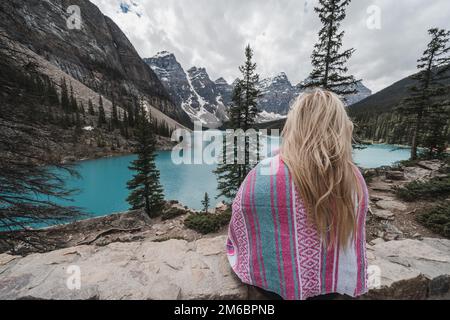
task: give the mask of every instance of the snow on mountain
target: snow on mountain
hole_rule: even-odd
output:
[[[258,88],[261,92],[261,96],[258,102],[260,110],[267,112],[266,116],[270,114],[283,115],[287,115],[291,102],[295,99],[298,94],[297,90],[291,83],[288,79],[287,75],[283,72],[274,77],[264,79],[259,83]]]
[[[222,125],[224,121],[228,121],[227,114],[227,110],[221,92],[233,91],[230,89],[226,88],[226,82],[221,81],[220,86],[211,80],[206,70],[207,69],[194,67],[190,69],[186,73],[174,55],[164,50],[153,57],[144,60],[152,69],[156,73],[160,80],[168,91],[175,103],[189,115],[192,121],[200,121],[205,127],[212,128],[216,128]],[[224,99],[228,102],[228,96]]]
[[[192,121],[201,121],[204,126],[211,128],[219,127],[228,120],[227,111],[232,102],[232,94],[236,81],[230,84],[222,77],[212,82],[205,68],[192,67],[186,73],[173,54],[163,50],[151,58],[143,59],[153,70],[168,91],[175,103],[189,115]],[[303,85],[307,79],[294,87],[285,73],[281,72],[276,76],[263,79],[258,83],[258,88],[261,92],[261,96],[258,100],[259,113],[257,119],[259,123],[278,120],[286,117],[293,102],[304,90]],[[371,95],[371,91],[360,82],[357,84],[358,93],[346,97],[348,105],[356,103]]]

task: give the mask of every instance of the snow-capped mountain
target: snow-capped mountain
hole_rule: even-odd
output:
[[[211,128],[219,127],[228,119],[227,110],[232,101],[232,94],[236,81],[230,84],[222,77],[213,82],[204,68],[193,67],[186,72],[172,53],[163,51],[153,57],[144,60],[154,71],[170,94],[176,105],[183,109],[190,116],[192,121],[201,121],[204,126]],[[258,88],[261,92],[261,96],[258,101],[260,113],[257,118],[257,122],[267,122],[281,119],[286,117],[293,102],[304,91],[303,84],[306,80],[295,86],[290,82],[286,74],[283,72],[273,77],[263,79],[258,83]],[[358,86],[358,93],[347,97],[347,104],[351,105],[360,101],[371,95],[371,91],[359,81]]]
[[[296,88],[292,85],[284,71],[274,77],[264,79],[259,83],[258,88],[261,92],[261,97],[259,100],[259,107],[261,111],[265,111],[265,117],[272,118],[271,120],[276,120],[281,116],[286,116],[289,110],[289,108],[293,100],[297,97],[299,93]]]
[[[210,78],[206,70],[207,69],[194,67],[190,69],[186,73],[174,55],[164,50],[153,57],[144,60],[152,69],[157,75],[171,96],[173,101],[189,115],[192,121],[201,121],[204,126],[211,128],[216,128],[222,125],[227,119],[227,111],[224,101],[229,101],[228,93],[233,89],[225,87],[229,84],[220,80],[219,87]],[[221,98],[223,93],[225,98]]]

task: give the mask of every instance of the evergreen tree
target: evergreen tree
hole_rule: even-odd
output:
[[[85,115],[85,110],[83,102],[81,102],[79,107],[79,111],[84,118]]]
[[[119,127],[119,120],[117,107],[115,103],[115,99],[113,97],[112,102],[112,116],[111,120],[112,124],[112,129],[115,129]]]
[[[138,159],[133,161],[129,169],[136,172],[132,180],[128,182],[128,189],[132,191],[127,200],[133,210],[142,209],[151,217],[155,216],[161,208],[163,204],[163,190],[159,182],[160,174],[155,163],[156,139],[147,115],[142,105],[139,118],[137,120],[137,127],[136,134]]]
[[[70,111],[73,112],[77,112],[78,110],[78,105],[76,99],[74,95],[74,93],[72,85],[70,87]]]
[[[450,32],[442,29],[433,28],[428,31],[431,39],[423,55],[418,61],[417,67],[419,71],[413,78],[418,83],[410,88],[410,94],[397,109],[398,112],[407,116],[411,120],[412,132],[412,139],[411,160],[417,159],[419,146],[429,147],[431,152],[435,148],[444,149],[442,137],[445,133],[446,122],[438,120],[445,112],[448,102],[442,99],[442,95],[449,93],[449,87],[441,80],[448,79],[448,71],[450,67],[450,48],[448,45],[450,37]],[[426,139],[427,141],[428,146],[423,145]],[[426,138],[427,134],[429,135],[427,140]]]
[[[98,123],[98,127],[100,127],[103,125],[107,124],[105,112],[103,104],[103,100],[101,94],[99,97],[99,108]]]
[[[208,193],[205,193],[204,198],[201,203],[202,203],[204,212],[207,213],[208,213],[210,204],[210,199]]]
[[[92,101],[93,100],[89,99],[88,104],[88,111],[89,115],[94,116],[95,116],[95,112]]]
[[[312,58],[313,71],[310,75],[309,81],[304,85],[307,87],[320,87],[342,96],[357,93],[356,84],[357,82],[353,76],[347,75],[348,69],[345,64],[355,51],[353,48],[341,52],[343,38],[345,31],[339,31],[342,22],[346,16],[346,7],[350,4],[351,0],[319,0],[320,6],[314,9],[318,14],[323,26],[319,33],[319,41],[314,47]]]
[[[62,78],[61,83],[61,107],[65,113],[68,113],[70,109],[70,102],[68,89],[67,84],[65,78]]]
[[[59,104],[59,100],[57,91],[53,83],[49,77],[47,77],[49,76],[45,77],[46,85],[46,91],[47,101],[49,105],[54,106],[58,105]]]
[[[259,147],[254,145],[246,135],[244,145],[235,142],[234,136],[225,135],[225,140],[223,154],[224,162],[218,166],[215,172],[218,178],[218,189],[220,192],[219,197],[224,196],[229,199],[234,198],[240,186],[255,164],[251,160],[257,151]],[[245,50],[246,61],[239,69],[243,78],[238,80],[233,92],[232,105],[229,111],[230,123],[230,127],[235,130],[241,129],[245,132],[250,129],[255,123],[257,112],[257,100],[260,95],[257,85],[259,81],[259,76],[256,72],[256,65],[253,61],[253,51],[249,45]],[[239,161],[240,154],[244,154],[245,159]],[[232,163],[228,162],[233,159]]]

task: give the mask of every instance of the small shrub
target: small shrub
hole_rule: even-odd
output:
[[[202,234],[207,234],[217,232],[223,227],[229,224],[231,217],[231,212],[226,212],[218,215],[201,213],[191,214],[185,221],[185,226],[190,229],[194,230]]]
[[[450,238],[450,205],[445,203],[435,207],[429,211],[422,213],[417,216],[417,221],[434,232],[435,232],[447,238]]]
[[[405,186],[396,190],[396,193],[398,197],[406,201],[425,200],[444,198],[450,195],[450,176],[443,178],[436,178],[426,182],[421,182],[415,181],[405,185]]]

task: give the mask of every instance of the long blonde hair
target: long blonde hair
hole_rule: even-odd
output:
[[[316,225],[319,232],[328,245],[336,243],[345,247],[354,234],[356,227],[355,204],[355,193],[360,194],[359,185],[352,158],[352,139],[354,126],[347,114],[343,103],[338,96],[331,92],[315,88],[313,92],[303,94],[296,102],[289,114],[282,136],[280,155],[288,167],[301,196],[307,210],[310,221]]]

